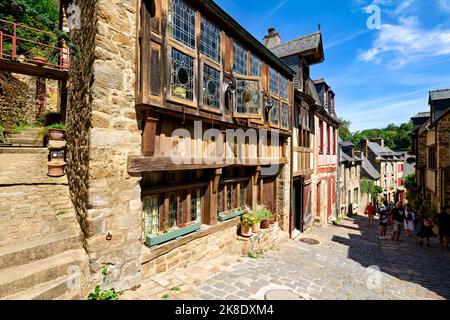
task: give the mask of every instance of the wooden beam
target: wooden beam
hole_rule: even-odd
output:
[[[47,67],[39,67],[35,65],[27,63],[22,63],[11,61],[4,59],[0,59],[0,71],[10,72],[32,76],[42,77],[44,78],[56,80],[63,80],[67,79],[68,71],[49,68]]]
[[[144,156],[148,156],[149,157],[154,156],[155,152],[155,140],[157,124],[159,119],[155,116],[149,112],[145,113],[144,121],[144,125],[142,141],[142,152]]]

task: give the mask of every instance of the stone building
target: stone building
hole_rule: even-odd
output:
[[[339,209],[339,215],[342,217],[351,214],[363,214],[368,201],[367,200],[367,195],[362,195],[360,186],[362,167],[362,159],[358,156],[353,143],[347,141],[339,144],[340,152],[339,151],[340,157],[339,164],[340,168],[338,176],[339,198],[340,198]]]
[[[384,146],[384,140],[380,138],[370,139],[371,140],[366,139],[360,142],[360,144],[356,147],[369,162],[370,162],[371,166],[366,166],[369,176],[375,175],[370,173],[372,166],[377,172],[376,176],[380,175],[379,185],[383,190],[380,200],[385,203],[390,203],[398,201],[404,201],[404,194],[405,190],[403,184],[404,153],[399,152],[395,152]]]
[[[420,113],[412,119],[414,125],[413,134],[413,148],[416,158],[416,182],[419,187],[421,196],[419,201],[429,210],[435,214],[442,207],[446,207],[448,212],[450,211],[450,124],[450,89],[430,91],[429,100],[430,112]]]
[[[333,91],[323,79],[313,81],[310,76],[310,66],[323,62],[325,58],[321,32],[319,31],[281,44],[280,35],[272,28],[264,39],[269,48],[298,74],[294,78],[295,96],[293,130],[292,161],[293,165],[292,208],[293,206],[292,230],[306,231],[315,221],[319,225],[323,225],[332,220],[333,213],[335,212],[337,172],[337,131],[339,124],[336,116]]]
[[[84,233],[84,246],[89,256],[91,276],[94,282],[100,280],[100,268],[109,267],[108,284],[120,290],[132,288],[140,284],[142,277],[166,271],[228,252],[246,252],[251,248],[272,244],[277,239],[286,238],[289,230],[290,194],[290,146],[293,93],[292,79],[295,73],[211,0],[137,1],[97,1],[80,1],[82,29],[73,31],[73,41],[81,50],[79,57],[73,59],[69,75],[67,116],[68,136],[68,177],[73,201]],[[237,236],[239,218],[221,222],[222,217],[246,205],[253,206],[261,204],[271,209],[275,215],[276,224],[262,234],[247,240]]]

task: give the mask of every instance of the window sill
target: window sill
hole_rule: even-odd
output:
[[[176,239],[194,232],[200,230],[202,224],[198,223],[193,224],[183,228],[178,228],[161,235],[151,235],[147,236],[146,243],[147,247],[153,247],[170,241]]]
[[[238,217],[228,221],[214,225],[201,225],[200,229],[195,232],[186,235],[179,238],[150,248],[146,246],[142,246],[141,256],[141,260],[142,264],[147,263],[155,259],[172,251],[177,248],[193,241],[230,228],[235,227],[240,224],[240,218]]]

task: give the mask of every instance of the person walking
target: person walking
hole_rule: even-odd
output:
[[[384,206],[382,207],[381,207],[379,212],[380,228],[380,235],[379,239],[382,240],[383,240],[387,239],[386,232],[387,234],[387,229],[389,221],[389,216],[386,208]]]
[[[405,214],[401,202],[398,202],[396,206],[390,211],[390,220],[392,225],[393,223],[393,233],[392,240],[399,242],[401,242],[400,237],[405,218]]]
[[[372,203],[369,203],[367,207],[366,206],[365,214],[368,215],[368,225],[369,227],[373,227],[373,218],[376,212],[376,210],[375,205],[374,207]]]
[[[420,240],[418,245],[422,246],[425,238],[427,241],[427,246],[430,247],[430,239],[433,235],[432,226],[432,221],[428,215],[424,210],[423,206],[421,206],[419,210],[418,216],[417,218],[419,222],[418,223],[416,231],[416,235]]]
[[[436,218],[439,228],[439,235],[440,245],[444,248],[448,250],[449,249],[450,229],[450,215],[446,213],[446,209],[445,207],[441,207],[441,209]]]
[[[414,225],[415,215],[410,205],[407,205],[406,207],[405,214],[405,218],[404,225],[405,231],[408,237],[412,237],[413,235],[414,229]]]

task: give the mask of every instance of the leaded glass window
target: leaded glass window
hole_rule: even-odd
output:
[[[203,104],[204,106],[216,109],[220,109],[220,72],[212,68],[205,64],[204,63],[203,70]]]
[[[171,87],[172,95],[178,98],[193,101],[194,97],[194,59],[175,49],[172,49],[172,66],[171,83]]]
[[[287,79],[283,76],[280,75],[280,94],[282,98],[287,99]]]
[[[237,80],[237,88],[236,92],[237,96],[237,113],[244,114],[258,114],[259,106],[259,89],[258,82],[253,80]]]
[[[149,235],[154,234],[160,231],[159,228],[159,196],[153,196],[144,198],[143,214],[144,216],[144,234],[145,236]]]
[[[245,185],[244,184],[240,184],[240,206],[243,207],[246,205],[245,193],[246,189]]]
[[[279,101],[277,100],[273,100],[273,106],[270,113],[270,122],[274,125],[278,125],[279,123]]]
[[[287,104],[283,103],[282,105],[281,116],[281,124],[283,128],[288,128],[289,126],[289,108]]]
[[[195,190],[197,191],[191,193],[191,210],[190,215],[191,221],[198,221],[201,217],[201,190]]]
[[[250,75],[252,76],[256,76],[260,77],[262,73],[262,63],[260,59],[256,56],[254,54],[250,54]]]
[[[229,210],[233,208],[232,201],[233,186],[232,185],[228,185],[227,188],[226,202],[227,210]]]
[[[173,38],[190,47],[194,49],[196,45],[195,24],[196,26],[195,17],[195,10],[184,1],[182,0],[169,0],[168,32]]]
[[[278,94],[278,74],[274,69],[270,68],[270,90],[273,94],[274,93]]]
[[[247,52],[245,48],[244,48],[235,41],[234,44],[234,56],[233,61],[234,59],[233,66],[233,71],[239,74],[243,75],[247,75]]]
[[[167,225],[164,227],[170,228],[176,226],[177,222],[178,208],[178,203],[176,194],[172,192],[169,197],[169,210],[168,215],[169,217],[169,221],[167,221]]]
[[[206,19],[207,18],[201,17],[201,52],[215,61],[220,62],[220,50],[221,38],[220,29]]]

